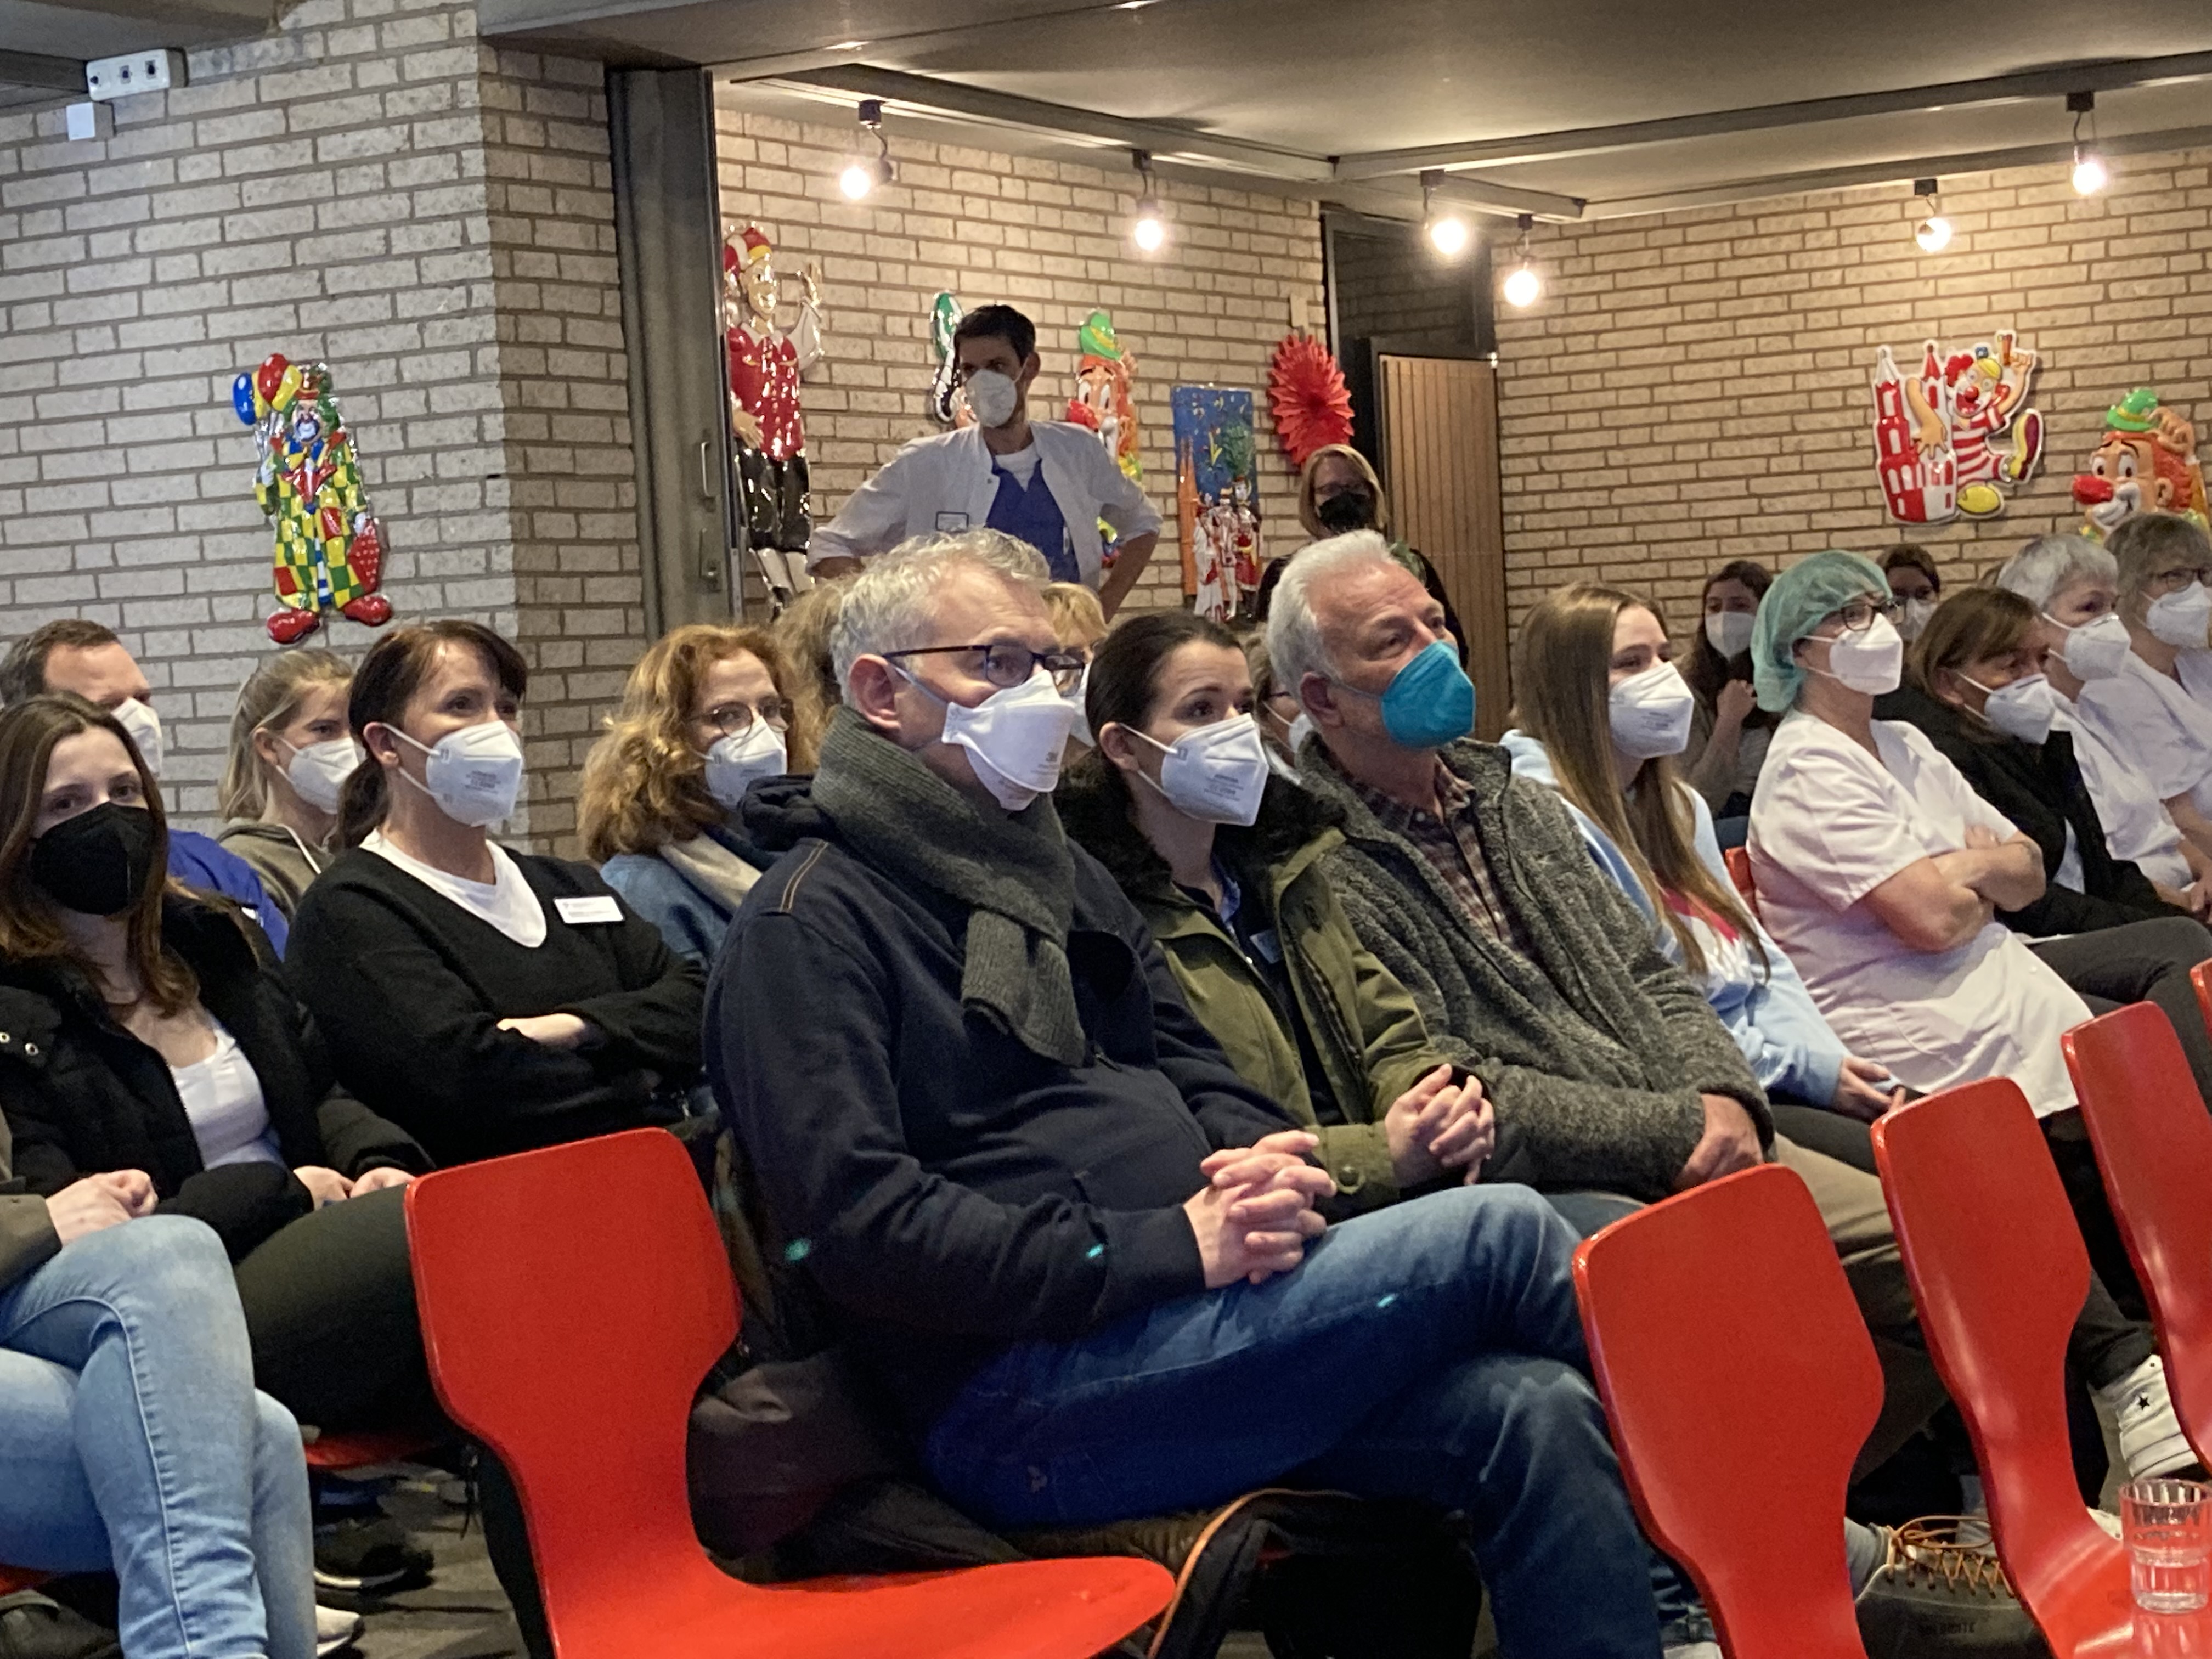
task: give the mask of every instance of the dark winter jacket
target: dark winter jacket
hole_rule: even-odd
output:
[[[1434,1044],[1477,1073],[1495,1108],[1498,1142],[1489,1175],[1550,1189],[1601,1188],[1649,1200],[1664,1197],[1704,1133],[1703,1093],[1730,1096],[1747,1106],[1765,1139],[1772,1134],[1765,1100],[1733,1037],[1691,980],[1662,954],[1649,921],[1596,866],[1557,791],[1513,775],[1506,750],[1465,739],[1442,750],[1443,763],[1473,789],[1477,823],[1500,898],[1522,925],[1531,955],[1523,957],[1474,925],[1419,848],[1383,826],[1316,738],[1301,751],[1301,781],[1344,815],[1346,842],[1327,862],[1346,912],[1366,945],[1413,994]]]
[[[62,1245],[43,1195],[26,1194],[24,1182],[12,1174],[10,1135],[3,1116],[0,1116],[0,1294],[7,1291],[58,1253]]]
[[[1243,1082],[1189,1011],[1138,913],[1097,861],[1073,847],[1074,907],[1066,948],[1088,1056],[1073,1067],[1045,1059],[961,1001],[966,907],[933,889],[895,884],[848,850],[802,779],[756,785],[743,808],[746,833],[764,849],[786,849],[739,908],[708,988],[706,1055],[714,1091],[753,1168],[779,1237],[846,1320],[853,1343],[915,1427],[927,1425],[987,1357],[1022,1339],[1073,1339],[1139,1309],[1204,1289],[1200,1255],[1182,1205],[1203,1185],[1199,1164],[1209,1152],[1292,1127],[1282,1109]]]
[[[2046,879],[2044,896],[2020,910],[1999,913],[1998,919],[2017,932],[2037,938],[2093,931],[2183,913],[2166,905],[2136,864],[2112,857],[2105,830],[2075,755],[2071,734],[2054,729],[2039,747],[1993,731],[1986,724],[1909,684],[1883,699],[1877,715],[1915,725],[1960,772],[1974,791],[2039,846]],[[2062,886],[2054,879],[2064,857],[2069,826],[2079,854],[2083,880],[2081,891]]]
[[[32,1192],[52,1195],[85,1175],[135,1168],[150,1176],[165,1212],[192,1214],[215,1227],[236,1260],[289,1221],[313,1209],[313,1199],[286,1168],[249,1162],[206,1170],[169,1067],[159,1053],[113,1022],[98,990],[74,968],[49,963],[0,963],[0,1103],[13,1135],[15,1170]],[[186,898],[171,898],[164,911],[164,940],[194,972],[203,1006],[229,1031],[258,1078],[273,1135],[287,1167],[326,1166],[349,1178],[386,1165],[420,1173],[431,1166],[422,1148],[403,1131],[334,1088],[333,1071],[314,1025],[278,973],[259,958],[230,913]]]

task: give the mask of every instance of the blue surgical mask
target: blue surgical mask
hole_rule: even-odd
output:
[[[1432,749],[1468,735],[1474,727],[1476,702],[1475,688],[1460,664],[1455,647],[1448,640],[1437,640],[1412,657],[1401,668],[1379,698],[1385,729],[1394,741],[1408,749]]]

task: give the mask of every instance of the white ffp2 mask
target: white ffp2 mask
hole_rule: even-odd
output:
[[[757,717],[742,732],[720,737],[705,753],[704,781],[709,794],[726,811],[735,811],[752,783],[763,778],[781,775],[787,770],[787,744],[784,734]]]
[[[350,738],[338,738],[303,746],[293,745],[281,737],[276,739],[293,752],[284,771],[288,782],[305,804],[322,812],[336,812],[344,781],[358,767],[365,751]]]
[[[1662,662],[1611,687],[1608,700],[1608,716],[1613,744],[1620,753],[1640,761],[1682,752],[1686,746],[1695,706],[1695,696],[1672,662]]]
[[[1000,428],[1012,421],[1019,403],[1019,390],[1016,381],[997,370],[978,370],[968,377],[964,385],[968,403],[980,427]]]
[[[1066,746],[1081,711],[1060,691],[1052,675],[1040,665],[1023,684],[998,690],[973,708],[951,702],[902,670],[899,670],[918,690],[945,708],[941,742],[966,749],[978,781],[1007,811],[1019,811],[1056,787]]]
[[[2111,677],[2122,670],[2133,645],[2124,622],[2116,613],[2107,612],[2083,624],[2070,628],[2044,613],[2045,620],[2067,631],[2060,653],[2067,670],[2083,682]]]
[[[418,783],[402,769],[400,775],[434,800],[445,814],[461,824],[480,828],[512,816],[519,799],[525,766],[524,755],[514,731],[501,720],[495,719],[450,732],[434,746],[422,744],[396,726],[388,727],[398,738],[428,756],[424,782]]]
[[[1198,821],[1249,827],[1257,818],[1269,773],[1267,745],[1255,720],[1247,714],[1186,732],[1172,744],[1164,744],[1130,726],[1131,734],[1164,753],[1158,784],[1140,772],[1138,775],[1185,815]]]
[[[2208,625],[2212,625],[2212,592],[2201,582],[2192,580],[2187,587],[2159,598],[2148,606],[2145,623],[2154,635],[2164,643],[2183,649],[2204,649],[2208,644]]]
[[[1897,690],[1901,682],[1905,644],[1897,629],[1886,617],[1877,617],[1868,629],[1854,633],[1848,632],[1831,641],[1830,666],[1826,671],[1812,670],[1863,694],[1879,696]]]
[[[109,711],[130,735],[149,773],[158,777],[162,770],[165,741],[162,725],[157,711],[137,698],[129,698]]]
[[[1720,611],[1707,613],[1704,624],[1706,638],[1712,649],[1724,659],[1730,659],[1749,649],[1756,619],[1754,613],[1738,611]]]

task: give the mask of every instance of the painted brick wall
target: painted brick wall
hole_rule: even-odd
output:
[[[116,626],[147,668],[171,731],[171,804],[190,822],[208,820],[234,690],[266,652],[270,536],[252,500],[252,447],[228,404],[231,377],[271,351],[328,360],[392,548],[384,586],[403,620],[452,613],[481,617],[521,640],[532,662],[531,839],[552,842],[570,824],[576,741],[641,643],[642,616],[604,105],[598,65],[495,52],[475,39],[473,10],[441,0],[305,0],[267,37],[191,53],[185,88],[118,101],[111,139],[68,143],[58,109],[0,118],[0,630],[11,637],[54,616],[82,613]],[[372,635],[340,622],[335,645],[357,653]]]
[[[853,128],[775,120],[736,108],[726,91],[716,120],[725,218],[759,223],[775,245],[780,273],[818,264],[826,321],[825,356],[803,386],[810,459],[817,501],[829,513],[904,442],[933,431],[927,395],[933,365],[928,310],[936,292],[949,288],[967,307],[998,300],[1020,307],[1037,324],[1043,369],[1031,398],[1031,416],[1058,417],[1074,388],[1075,330],[1095,306],[1109,310],[1124,347],[1133,353],[1146,489],[1168,523],[1133,605],[1181,603],[1169,388],[1206,382],[1254,391],[1260,422],[1265,548],[1275,554],[1298,545],[1294,477],[1266,421],[1265,377],[1274,345],[1289,329],[1294,297],[1316,332],[1323,322],[1318,216],[1313,203],[1161,181],[1172,228],[1167,247],[1148,259],[1127,238],[1137,191],[1134,173],[893,138],[899,181],[857,204],[843,199],[835,180]]]
[[[1905,538],[1929,544],[1952,580],[1966,579],[2030,537],[2077,525],[2068,485],[2094,446],[2106,408],[2134,386],[2152,385],[2212,428],[2211,151],[2118,159],[2108,193],[2082,200],[2058,166],[1945,179],[1941,204],[1958,232],[1947,252],[1924,256],[1911,238],[1919,214],[1903,187],[1868,188],[1536,232],[1534,246],[1548,290],[1529,312],[1498,306],[1509,598],[1516,620],[1547,589],[1577,577],[1626,582],[1656,592],[1683,633],[1707,571],[1731,556],[1778,562],[1825,546],[1877,547]],[[1996,519],[1905,532],[1886,520],[1872,463],[1870,379],[1877,345],[1889,343],[1903,368],[1917,366],[1926,337],[1954,349],[2007,325],[2043,356],[2033,398],[2048,422],[2042,470]]]

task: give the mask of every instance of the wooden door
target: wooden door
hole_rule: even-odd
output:
[[[1401,356],[1385,352],[1376,357],[1382,469],[1390,503],[1393,534],[1420,551],[1437,569],[1468,638],[1469,672],[1477,687],[1477,734],[1492,740],[1507,727],[1510,698],[1495,368],[1482,360]]]

